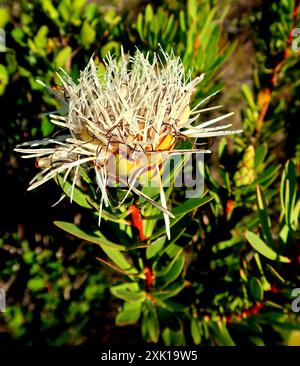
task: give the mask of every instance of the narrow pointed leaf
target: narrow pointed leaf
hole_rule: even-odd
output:
[[[246,231],[246,237],[248,241],[255,250],[267,258],[271,260],[277,260],[277,259],[282,262],[288,263],[291,262],[289,258],[282,256],[277,254],[274,250],[267,246],[267,244],[263,242],[263,240],[259,238],[256,234],[250,231]]]

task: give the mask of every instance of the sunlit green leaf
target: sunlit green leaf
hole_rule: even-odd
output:
[[[139,290],[138,286],[134,283],[125,283],[123,284],[114,286],[110,289],[112,294],[117,297],[124,300],[129,303],[131,303],[140,302],[145,300],[146,295],[144,291]]]
[[[97,244],[101,246],[109,248],[109,249],[126,250],[126,247],[116,244],[102,237],[96,236],[85,232],[76,225],[72,223],[59,221],[54,221],[54,224],[61,229],[75,236],[76,237],[92,243]]]
[[[279,255],[272,249],[265,244],[255,233],[248,231],[246,233],[246,237],[249,242],[254,249],[267,258],[271,260],[277,260],[277,259],[282,262],[289,263],[290,259],[286,257]]]
[[[116,324],[120,326],[128,325],[130,324],[134,324],[138,321],[141,314],[142,304],[142,302],[135,302],[131,303],[124,303],[123,308],[118,314],[116,318]]]

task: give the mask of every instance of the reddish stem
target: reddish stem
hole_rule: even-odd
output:
[[[140,240],[143,242],[147,239],[146,238],[144,234],[143,225],[143,221],[142,216],[139,209],[136,205],[131,205],[129,209],[130,209],[131,215],[131,223],[134,228],[138,231]],[[155,277],[152,271],[151,267],[147,262],[149,261],[147,261],[145,253],[142,253],[142,256],[144,265],[145,283],[146,290],[148,293],[151,286],[152,286],[154,281]]]
[[[155,277],[150,267],[146,266],[145,265],[144,271],[146,278],[146,288],[149,289],[153,284]]]
[[[144,235],[143,226],[143,220],[140,211],[137,206],[133,205],[130,206],[131,218],[132,226],[136,228],[139,234],[140,239],[141,241],[145,241],[146,239]]]

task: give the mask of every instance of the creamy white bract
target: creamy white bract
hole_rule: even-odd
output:
[[[165,219],[167,236],[170,237],[169,218],[173,216],[167,207],[164,191],[161,181],[161,166],[164,160],[173,154],[183,153],[188,154],[210,152],[202,149],[176,150],[176,144],[180,139],[195,138],[203,138],[238,133],[242,131],[227,131],[231,124],[213,126],[218,122],[232,115],[232,112],[205,122],[197,123],[202,112],[218,108],[219,106],[203,109],[198,109],[208,98],[202,101],[191,110],[190,107],[191,97],[204,75],[192,79],[189,73],[187,77],[181,59],[163,51],[159,54],[155,54],[151,62],[149,55],[145,55],[138,50],[133,56],[127,56],[122,52],[120,59],[113,58],[110,54],[104,61],[105,72],[91,59],[76,83],[63,69],[59,75],[63,88],[62,93],[54,92],[62,102],[65,115],[51,114],[51,122],[60,127],[67,133],[56,137],[25,143],[17,146],[15,150],[24,154],[24,158],[37,157],[37,165],[42,169],[30,183],[29,190],[33,189],[64,172],[64,181],[72,174],[73,181],[70,194],[72,200],[75,183],[79,173],[79,167],[93,167],[97,184],[101,192],[99,219],[100,223],[103,202],[107,207],[110,203],[107,188],[109,182],[127,182],[128,192],[132,191],[146,199],[153,205],[162,211]],[[159,180],[160,194],[160,203],[154,201],[135,187],[135,183],[148,171],[154,171]],[[118,175],[109,168],[112,157],[120,168]],[[142,154],[147,160],[139,158]],[[144,163],[149,161],[149,165]]]

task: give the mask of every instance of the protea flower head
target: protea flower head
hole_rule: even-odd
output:
[[[242,131],[227,131],[231,124],[212,127],[216,123],[232,115],[232,112],[199,124],[196,123],[201,113],[218,107],[198,109],[208,98],[202,101],[192,109],[190,107],[191,97],[204,75],[192,79],[190,73],[187,77],[181,59],[161,50],[161,56],[155,53],[150,62],[149,56],[137,50],[134,56],[126,56],[123,51],[119,60],[109,55],[104,60],[105,72],[101,72],[92,57],[76,83],[63,69],[59,75],[62,85],[63,92],[56,95],[62,102],[65,110],[64,114],[50,114],[51,122],[60,127],[68,133],[51,138],[29,142],[17,146],[16,151],[27,154],[23,158],[37,157],[37,165],[42,169],[30,183],[28,190],[32,190],[58,175],[64,173],[64,181],[72,172],[73,180],[72,191],[79,173],[79,167],[94,167],[95,179],[100,191],[100,204],[99,221],[101,217],[102,204],[111,205],[107,189],[109,182],[121,182],[128,187],[128,193],[132,191],[141,196],[163,212],[169,238],[169,217],[173,216],[167,208],[163,187],[160,180],[160,205],[134,186],[146,172],[154,171],[158,178],[161,173],[161,163],[171,155],[181,153],[188,154],[210,152],[202,149],[176,150],[176,144],[179,140],[191,138],[203,138],[238,133]],[[119,169],[117,174],[112,172],[111,165],[112,158]],[[140,159],[141,155],[147,159]],[[70,195],[72,201],[73,190]]]

